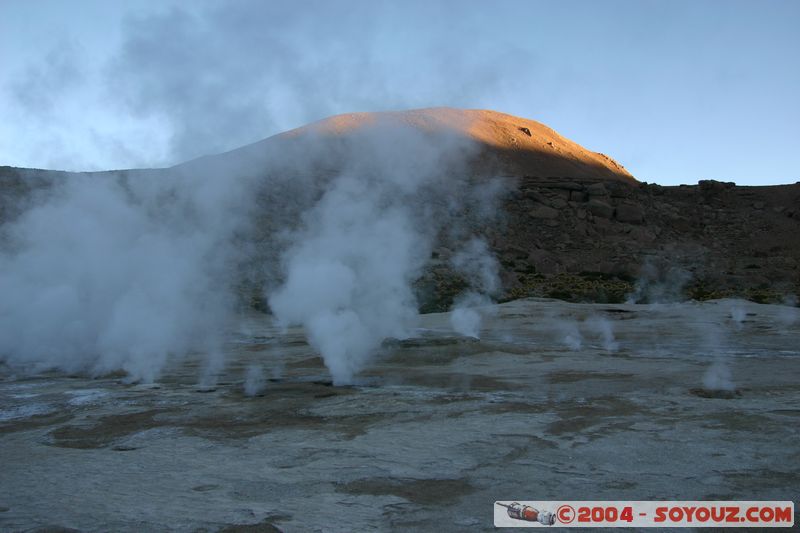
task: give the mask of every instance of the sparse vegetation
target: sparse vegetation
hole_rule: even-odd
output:
[[[549,277],[538,275],[520,277],[521,285],[510,290],[507,299],[514,299],[533,296],[554,298],[574,302],[622,303],[633,289],[633,284],[629,281],[606,275],[595,275],[595,273],[586,274],[561,274]]]

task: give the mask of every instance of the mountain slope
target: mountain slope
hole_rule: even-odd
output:
[[[451,108],[429,108],[406,111],[392,112],[351,113],[334,116],[266,139],[219,156],[201,158],[205,164],[218,157],[224,160],[246,157],[250,159],[294,149],[308,144],[363,143],[365,137],[386,131],[405,128],[424,132],[435,139],[467,140],[475,144],[479,151],[470,163],[472,167],[480,172],[511,176],[546,177],[568,177],[573,179],[616,180],[635,183],[635,179],[623,166],[604,154],[591,151],[562,136],[552,129],[538,122],[490,110],[466,110]]]

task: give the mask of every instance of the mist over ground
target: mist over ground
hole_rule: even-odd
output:
[[[413,286],[431,259],[434,247],[446,241],[454,248],[453,267],[463,273],[470,295],[481,294],[485,304],[498,294],[497,264],[486,244],[456,219],[491,220],[505,188],[477,179],[469,163],[479,152],[473,141],[446,129],[427,131],[404,124],[402,115],[387,115],[340,139],[311,130],[290,150],[245,150],[214,164],[199,161],[164,171],[79,175],[57,184],[17,219],[3,226],[4,242],[0,256],[4,297],[0,307],[0,352],[5,363],[22,373],[54,369],[98,375],[123,370],[131,381],[156,381],[166,364],[196,351],[207,355],[200,381],[211,385],[224,364],[222,349],[225,333],[248,303],[237,290],[241,284],[255,281],[278,325],[304,325],[310,343],[322,356],[336,383],[349,383],[387,338],[406,339],[415,328],[419,305]]]
[[[234,247],[233,236],[246,223],[247,199],[242,182],[197,174],[164,179],[159,175],[142,175],[130,180],[112,174],[108,176],[79,176],[57,184],[48,196],[1,230],[6,238],[0,251],[0,287],[4,295],[0,308],[0,349],[6,362],[32,372],[53,367],[69,372],[87,371],[100,374],[122,369],[134,380],[153,381],[169,357],[180,357],[195,349],[207,354],[209,364],[220,358],[221,338],[234,303],[229,290],[239,250]]]

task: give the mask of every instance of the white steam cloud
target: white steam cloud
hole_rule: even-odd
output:
[[[536,61],[536,54],[518,46],[518,39],[480,38],[491,34],[482,11],[465,10],[454,19],[451,5],[434,3],[340,2],[306,1],[300,9],[295,3],[282,1],[234,0],[225,3],[191,2],[171,7],[155,3],[127,8],[122,2],[116,8],[127,13],[118,26],[119,44],[99,51],[75,28],[68,39],[38,54],[29,49],[30,61],[24,68],[7,65],[0,86],[0,111],[6,124],[0,124],[0,158],[4,164],[77,170],[168,165],[199,156],[225,151],[330,115],[355,111],[418,108],[444,104],[467,108],[499,108],[522,115],[536,115],[536,100],[517,88],[554,75],[547,69],[518,68]],[[539,84],[536,90],[558,96],[547,84]],[[408,39],[407,29],[414,28],[415,39]],[[465,43],[463,34],[475,37]]]
[[[313,347],[319,351],[336,384],[350,383],[356,373],[364,367],[386,337],[407,338],[416,325],[417,303],[412,286],[431,257],[434,244],[451,212],[461,208],[459,190],[467,189],[470,178],[462,166],[475,147],[464,139],[410,128],[399,121],[391,120],[365,128],[356,135],[358,144],[345,148],[349,165],[325,186],[320,200],[303,215],[302,227],[290,235],[292,245],[282,254],[286,281],[268,294],[269,305],[280,325],[303,325]],[[485,244],[470,244],[467,249],[473,251],[463,257],[463,268],[478,274],[491,262],[481,257],[488,253]],[[479,275],[479,287],[496,291],[497,282],[488,275]]]
[[[0,292],[0,358],[12,366],[30,371],[52,368],[98,374],[123,369],[132,381],[156,381],[168,363],[192,353],[204,354],[206,362],[201,384],[211,387],[224,364],[221,341],[235,315],[241,286],[264,287],[269,307],[279,325],[303,325],[311,345],[320,353],[336,384],[349,383],[387,337],[406,338],[416,326],[418,304],[413,286],[430,260],[435,243],[455,237],[466,243],[452,262],[479,295],[493,295],[499,288],[496,263],[483,240],[469,239],[475,219],[492,213],[493,192],[472,182],[475,177],[465,170],[477,146],[446,128],[409,126],[400,115],[390,115],[339,137],[312,132],[287,144],[281,140],[163,170],[93,175],[69,175],[34,207],[3,227],[4,240],[0,252]],[[256,371],[252,371],[246,390],[258,390]],[[462,228],[454,232],[452,221],[461,212]]]
[[[783,306],[779,313],[779,323],[782,329],[788,331],[793,326],[800,321],[800,309],[797,308],[798,304],[797,295],[791,294],[784,297],[783,302]]]
[[[589,331],[596,335],[600,339],[602,348],[607,351],[616,352],[619,348],[619,344],[615,338],[612,322],[603,317],[597,316],[592,316],[587,319],[585,324]]]
[[[573,351],[579,351],[583,345],[583,337],[581,333],[577,322],[573,320],[562,320],[554,321],[554,329],[559,340],[564,346]]]
[[[724,323],[720,323],[710,320],[704,320],[698,316],[694,323],[698,338],[698,344],[706,355],[711,356],[711,363],[702,376],[703,387],[710,391],[735,391],[735,386],[730,366],[731,362],[728,347],[731,330],[726,327]],[[731,312],[732,324],[734,329],[741,329],[742,324],[735,319],[739,316],[743,319],[746,314],[740,303],[734,302]],[[741,309],[743,313],[733,312],[736,308]]]
[[[685,300],[684,289],[693,277],[690,271],[665,261],[665,257],[660,259],[648,259],[643,263],[632,293],[627,296],[626,303],[630,304],[639,303],[671,303]]]
[[[454,255],[451,261],[453,268],[466,279],[471,288],[455,298],[451,311],[450,322],[453,330],[461,335],[476,338],[480,338],[481,325],[486,314],[493,312],[491,296],[495,296],[500,290],[499,264],[483,239],[477,238],[471,238],[467,243],[464,248]]]
[[[580,351],[586,346],[593,348],[599,347],[608,352],[615,352],[619,350],[620,346],[615,336],[613,322],[602,316],[596,315],[590,315],[582,320],[578,317],[568,316],[557,316],[551,315],[544,319],[553,340],[557,343],[572,351]]]
[[[260,394],[266,389],[266,381],[263,368],[261,365],[254,364],[247,367],[244,385],[244,391],[246,396],[252,397]]]
[[[717,359],[712,363],[703,376],[703,385],[705,389],[712,391],[732,391],[736,389],[732,379],[732,375],[729,367],[722,359]]]
[[[138,174],[126,178],[109,174],[94,176],[74,175],[55,186],[48,199],[3,228],[4,241],[0,254],[0,355],[9,365],[33,371],[54,367],[71,372],[84,371],[96,374],[123,369],[133,381],[155,381],[168,360],[197,350],[207,354],[207,373],[220,367],[220,332],[224,329],[231,305],[229,265],[235,255],[229,239],[242,220],[231,214],[230,206],[236,203],[240,214],[246,205],[241,188],[210,176],[174,176],[168,183],[156,175]]]
[[[456,298],[450,314],[450,324],[454,331],[460,335],[475,338],[480,338],[481,327],[486,314],[495,312],[495,310],[491,305],[493,302],[485,295],[470,291],[468,291]]]
[[[730,317],[733,322],[736,329],[741,329],[744,322],[746,318],[746,310],[742,307],[740,303],[736,302],[730,307]]]
[[[311,344],[320,352],[336,383],[347,383],[364,365],[374,349],[387,337],[406,338],[414,324],[417,306],[410,286],[429,254],[428,246],[414,227],[408,209],[402,205],[381,206],[388,198],[380,185],[371,187],[355,178],[347,176],[338,180],[306,218],[306,228],[297,237],[297,242],[287,253],[287,278],[285,283],[269,297],[269,304],[277,319],[286,324],[299,324],[304,326]]]

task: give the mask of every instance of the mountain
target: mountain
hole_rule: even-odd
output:
[[[279,139],[293,139],[313,136],[330,139],[352,137],[361,131],[379,124],[389,127],[403,126],[427,132],[460,136],[471,139],[481,147],[483,156],[494,159],[495,165],[493,171],[513,176],[568,176],[595,179],[619,180],[634,183],[634,179],[624,167],[604,154],[590,151],[560,135],[554,130],[538,122],[490,110],[465,110],[450,108],[430,108],[399,112],[369,113],[352,113],[335,116],[279,135]]]
[[[500,178],[510,190],[502,199],[500,219],[470,222],[472,233],[484,236],[500,263],[501,299],[535,295],[577,300],[618,301],[629,299],[648,301],[685,297],[743,296],[758,301],[778,301],[800,290],[800,185],[749,187],[709,180],[690,186],[668,187],[638,182],[623,166],[607,156],[584,148],[538,122],[493,111],[435,108],[398,112],[341,114],[223,154],[204,157],[165,169],[88,173],[95,178],[133,180],[147,175],[167,179],[204,172],[226,177],[265,178],[276,174],[283,178],[260,192],[257,243],[265,243],[276,230],[275,218],[316,200],[320,196],[299,183],[292,186],[292,178],[312,176],[316,184],[352,166],[353,154],[362,154],[360,171],[381,173],[399,162],[425,158],[427,144],[449,144],[463,148],[461,160],[447,160],[443,172],[468,172],[477,182]],[[81,174],[0,166],[0,221],[12,221],[24,208],[27,199],[58,181]],[[424,311],[445,309],[465,284],[449,265],[453,252],[445,242],[436,249],[427,271],[418,282]],[[401,131],[420,132],[425,142],[409,142]],[[262,258],[276,255],[266,246]]]
[[[295,161],[317,160],[316,173],[338,173],[353,153],[381,149],[381,137],[393,137],[398,131],[424,135],[430,138],[432,144],[462,143],[470,145],[464,154],[464,162],[476,176],[496,175],[505,176],[568,177],[580,179],[620,181],[633,184],[637,182],[622,165],[604,154],[591,151],[569,140],[539,122],[489,110],[466,110],[450,108],[430,108],[416,110],[392,112],[351,113],[334,116],[263,140],[222,154],[201,157],[172,168],[190,171],[212,168],[220,172],[228,172],[232,169],[274,167],[276,160],[289,158]],[[392,139],[392,148],[404,157],[414,158],[413,148],[420,148],[413,143],[409,147]]]

